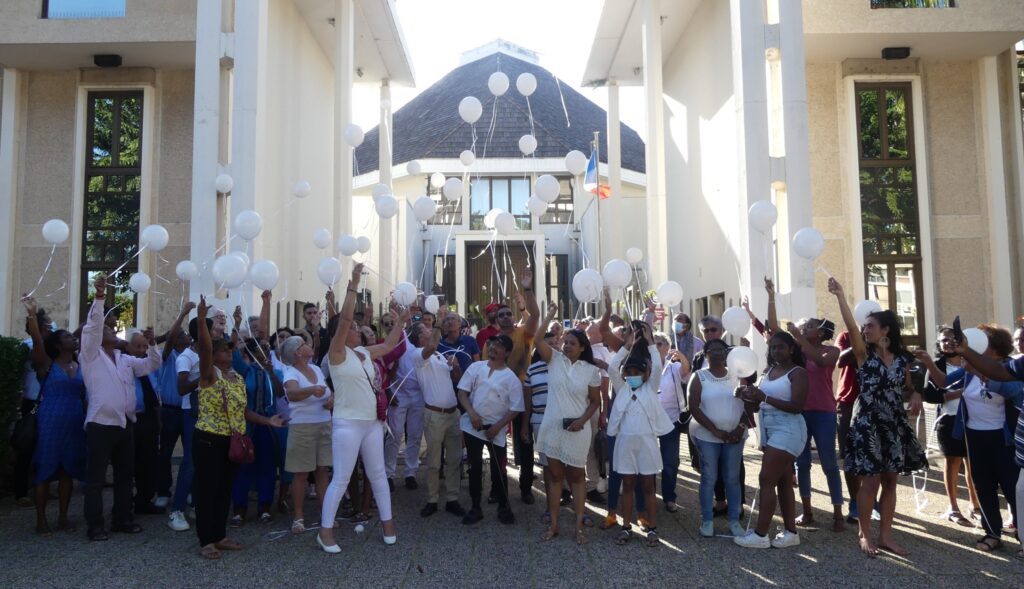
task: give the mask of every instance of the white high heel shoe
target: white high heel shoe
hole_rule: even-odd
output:
[[[328,546],[323,541],[320,537],[318,532],[316,536],[316,541],[320,548],[325,552],[329,554],[337,554],[341,552],[340,547],[336,544]]]
[[[385,544],[388,545],[393,545],[397,543],[397,536],[391,536],[383,535],[382,537]]]

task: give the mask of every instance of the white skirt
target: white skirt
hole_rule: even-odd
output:
[[[620,433],[615,439],[613,461],[613,467],[615,472],[622,475],[653,475],[661,473],[663,469],[663,463],[657,437],[652,434],[626,434]]]

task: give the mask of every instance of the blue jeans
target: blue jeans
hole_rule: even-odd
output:
[[[183,457],[178,473],[172,504],[172,511],[184,511],[187,506],[188,496],[192,491],[193,481],[193,463],[192,452],[193,434],[197,419],[193,416],[191,411],[185,410],[183,414],[182,435]]]
[[[178,408],[164,406],[159,409],[161,414],[160,429],[160,443],[157,478],[157,496],[162,497],[171,497],[172,478],[172,455],[178,439],[182,435],[184,424],[184,411]]]
[[[607,506],[609,511],[616,510],[618,506],[622,478],[620,474],[615,471],[613,462],[615,437],[611,436],[607,436],[609,472],[608,481],[608,491]],[[635,512],[640,513],[646,511],[645,501],[645,497],[643,493],[639,491],[639,484],[637,487],[638,491],[634,493],[635,501]]]
[[[677,498],[676,490],[680,460],[680,438],[682,431],[680,423],[675,423],[672,431],[659,437],[659,443],[663,465],[661,484],[662,497],[664,502],[675,502]]]
[[[804,411],[803,415],[808,431],[807,442],[803,451],[797,459],[797,468],[799,491],[802,498],[811,496],[811,441],[813,437],[822,469],[826,476],[832,505],[840,505],[844,503],[842,483],[839,470],[836,450],[837,428],[836,413],[820,411]]]
[[[273,500],[275,491],[275,484],[277,477],[277,465],[274,446],[276,442],[276,433],[269,426],[255,425],[252,432],[252,437],[255,453],[255,461],[250,464],[241,465],[234,481],[232,494],[235,509],[246,509],[249,502],[248,492],[255,486],[258,496],[258,508],[262,510],[269,507]]]
[[[699,500],[703,522],[712,521],[713,515],[715,483],[721,471],[728,503],[728,521],[735,521],[739,519],[742,507],[740,470],[743,454],[743,442],[729,444],[722,442],[709,442],[694,438],[700,456],[701,466],[701,474],[699,490]]]

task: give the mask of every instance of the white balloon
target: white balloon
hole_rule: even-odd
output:
[[[372,195],[374,198],[378,198],[382,196],[392,194],[391,188],[387,184],[379,183],[373,186]]]
[[[319,228],[313,232],[312,239],[313,243],[317,248],[322,250],[327,248],[330,246],[332,239],[332,234],[327,228]]]
[[[475,155],[472,151],[468,150],[463,150],[460,154],[460,160],[464,167],[470,167],[474,164],[475,160]]]
[[[412,283],[406,282],[400,282],[395,286],[394,297],[395,301],[400,305],[407,307],[415,303],[418,296],[417,288]]]
[[[510,212],[503,211],[494,218],[494,227],[497,232],[502,235],[508,235],[514,233],[517,228],[516,219]]]
[[[808,260],[815,260],[820,256],[824,249],[825,243],[823,236],[819,231],[811,227],[805,227],[796,232],[793,237],[792,242],[793,249],[796,254],[801,257]]]
[[[420,196],[413,204],[413,213],[416,219],[421,222],[426,222],[433,218],[437,211],[437,205],[434,200],[426,196]]]
[[[356,148],[363,143],[365,135],[363,130],[358,124],[350,123],[345,127],[344,136],[346,141],[352,148]]]
[[[220,193],[228,193],[232,191],[233,187],[233,177],[227,174],[219,174],[215,179],[215,184],[216,190]]]
[[[280,274],[278,266],[272,260],[261,260],[254,263],[251,268],[249,273],[251,281],[256,288],[267,291],[273,290],[276,286],[279,280]]]
[[[360,253],[367,253],[371,249],[372,243],[369,237],[365,236],[361,236],[357,238],[357,248]]]
[[[597,270],[590,268],[585,268],[576,273],[572,282],[572,291],[579,302],[596,302],[600,300],[602,294],[603,282],[601,275]]]
[[[375,202],[375,210],[380,217],[384,219],[389,219],[393,217],[397,214],[399,207],[397,199],[394,196],[385,194],[377,198]]]
[[[546,202],[535,195],[531,195],[527,202],[528,208],[533,215],[540,216],[546,213],[550,205]]]
[[[537,87],[537,78],[531,73],[527,72],[519,75],[516,80],[516,86],[518,91],[524,96],[529,96],[533,94]]]
[[[42,235],[47,242],[55,245],[62,243],[67,240],[70,234],[69,226],[63,220],[57,219],[51,219],[44,224],[42,228]]]
[[[149,291],[151,284],[151,278],[145,273],[139,272],[131,275],[129,279],[129,286],[131,290],[138,294],[143,294]]]
[[[254,239],[260,234],[262,227],[262,219],[258,212],[251,210],[243,210],[235,217],[234,224],[234,231],[243,239],[247,241]]]
[[[766,233],[775,225],[778,215],[778,211],[775,205],[769,201],[765,200],[760,200],[752,204],[748,211],[748,220],[751,227],[762,233]]]
[[[301,180],[296,182],[293,186],[293,195],[298,198],[302,199],[308,197],[311,193],[311,186],[309,182],[304,180]]]
[[[244,265],[247,272],[250,265],[251,261],[247,253],[243,251],[234,251],[227,255],[238,257],[237,258],[241,259]]]
[[[458,111],[462,119],[469,124],[473,124],[482,116],[482,104],[479,99],[473,96],[467,96],[461,100],[458,106]]]
[[[212,269],[212,274],[217,285],[229,288],[236,288],[245,282],[247,275],[247,266],[244,260],[238,256],[229,254],[218,257],[214,262]]]
[[[342,235],[337,242],[337,248],[340,253],[345,256],[353,256],[358,250],[358,241],[353,235]]]
[[[971,350],[978,354],[984,354],[989,346],[989,340],[987,334],[979,328],[973,327],[962,330],[966,341]]]
[[[532,134],[528,134],[521,136],[518,143],[520,151],[527,156],[533,154],[537,147],[537,140]]]
[[[640,263],[643,259],[643,253],[641,249],[634,247],[632,247],[626,250],[626,260],[631,264],[635,266]]]
[[[510,83],[508,76],[502,72],[493,72],[488,79],[488,87],[491,93],[495,96],[500,96],[506,93],[509,87]]]
[[[175,270],[176,275],[180,280],[187,281],[194,281],[199,275],[199,270],[195,263],[189,260],[185,260],[178,263]]]
[[[317,270],[318,277],[323,284],[330,288],[339,280],[342,272],[342,267],[340,262],[337,258],[331,257],[327,257],[320,261]]]
[[[435,314],[438,312],[440,305],[439,299],[437,295],[431,295],[426,297],[424,301],[424,309],[429,312]]]
[[[734,336],[739,337],[745,336],[750,329],[751,325],[751,321],[749,316],[744,309],[737,307],[730,307],[723,312],[721,319],[723,326],[728,333]]]
[[[150,250],[159,252],[167,247],[169,240],[169,234],[163,226],[156,224],[145,226],[140,235],[140,246],[145,247]]]
[[[418,160],[410,160],[406,165],[406,169],[409,175],[419,175],[422,171],[422,166]]]
[[[682,287],[678,282],[672,281],[666,281],[659,286],[656,292],[659,302],[666,307],[672,307],[681,303],[683,299],[683,291]]]
[[[434,172],[430,177],[430,186],[435,189],[441,189],[445,183],[446,179],[444,175],[439,172]]]
[[[461,179],[454,177],[446,179],[443,185],[442,194],[447,201],[457,201],[461,199],[464,193],[464,185]]]
[[[858,325],[864,325],[868,317],[871,313],[883,310],[881,306],[877,301],[871,300],[863,300],[855,305],[853,312],[854,318]]]
[[[485,228],[490,229],[495,229],[495,221],[498,215],[504,211],[499,208],[493,208],[485,215],[484,222]]]
[[[744,346],[735,346],[729,352],[727,358],[727,367],[732,375],[738,377],[747,377],[757,372],[758,365],[759,361],[756,352],[751,348]]]
[[[619,259],[614,259],[605,264],[602,273],[603,281],[609,288],[616,289],[628,287],[632,280],[632,269],[626,261]]]
[[[552,203],[558,198],[560,190],[560,185],[558,179],[549,174],[545,174],[538,177],[534,186],[534,194],[542,200],[548,203]]]
[[[567,171],[574,176],[579,176],[585,172],[589,161],[585,154],[578,150],[572,150],[566,154],[564,162]]]

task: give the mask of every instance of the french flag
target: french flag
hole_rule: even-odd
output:
[[[591,193],[599,196],[602,200],[610,197],[611,192],[609,185],[600,184],[598,173],[598,163],[596,150],[592,150],[584,178],[584,190]]]

